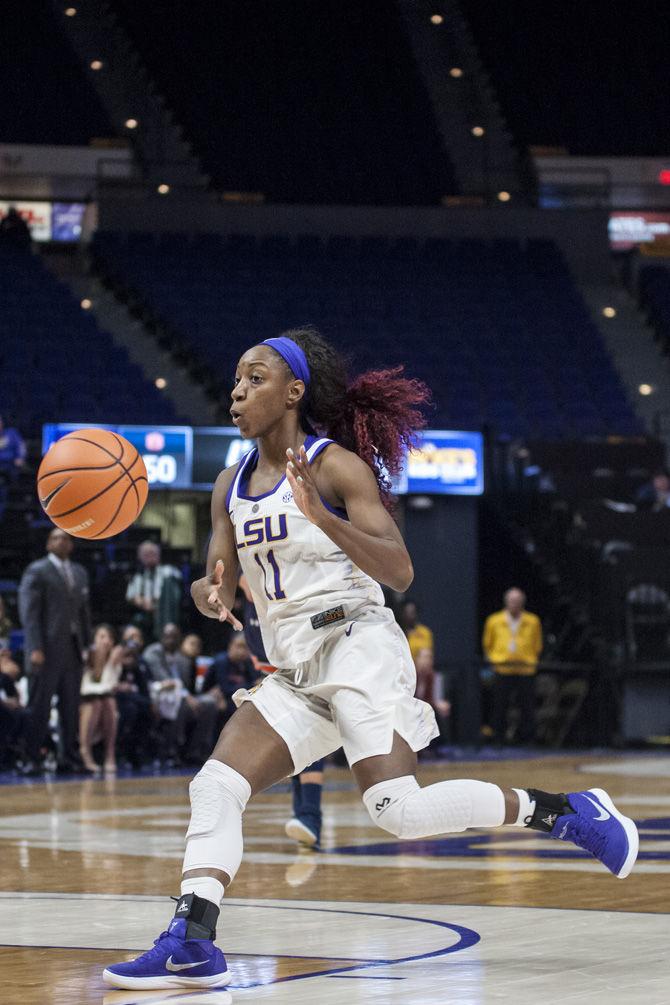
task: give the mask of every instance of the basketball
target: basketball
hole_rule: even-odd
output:
[[[38,497],[45,512],[53,523],[75,537],[94,539],[108,538],[121,532],[131,525],[142,511],[148,497],[148,482],[145,464],[137,449],[125,438],[111,431],[96,428],[73,431],[53,444],[43,458],[38,471],[37,484]]]

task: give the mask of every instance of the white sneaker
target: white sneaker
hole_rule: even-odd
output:
[[[319,842],[318,835],[305,824],[297,818],[293,818],[285,824],[285,831],[288,837],[296,841],[299,845],[310,848],[316,848]]]

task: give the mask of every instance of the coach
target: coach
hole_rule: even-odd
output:
[[[48,728],[52,698],[57,694],[61,737],[59,771],[77,770],[80,766],[78,734],[79,695],[82,672],[82,655],[90,640],[89,580],[85,568],[69,559],[75,543],[65,531],[55,528],[48,534],[47,556],[30,564],[23,574],[19,589],[19,615],[25,631],[25,661],[30,683],[29,696],[29,720],[26,747],[29,761],[26,767],[26,774],[37,773]]]

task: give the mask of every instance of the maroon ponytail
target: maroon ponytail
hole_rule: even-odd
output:
[[[303,421],[333,439],[362,458],[374,471],[385,506],[391,508],[391,477],[399,472],[406,449],[411,446],[413,434],[426,425],[421,409],[431,401],[430,391],[423,382],[405,377],[403,367],[365,372],[349,384],[347,380],[346,363],[342,355],[311,326],[281,333],[299,344],[305,353],[310,368],[311,380],[303,411]]]
[[[330,435],[344,446],[348,446],[370,466],[376,475],[383,501],[388,505],[390,501],[391,477],[399,473],[406,451],[412,445],[414,434],[427,424],[420,408],[430,402],[430,391],[421,381],[403,376],[404,367],[398,366],[392,369],[369,371],[362,374],[347,388],[345,409],[340,419],[336,421]]]

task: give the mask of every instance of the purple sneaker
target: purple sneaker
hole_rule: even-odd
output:
[[[210,988],[226,985],[231,979],[224,956],[211,940],[185,938],[187,921],[182,918],[173,918],[167,931],[162,933],[154,943],[154,947],[133,961],[111,965],[103,971],[103,981],[108,986],[122,989],[141,990],[176,988]]]
[[[639,839],[637,828],[633,820],[621,814],[615,807],[610,797],[603,789],[595,789],[567,794],[567,799],[574,812],[558,816],[551,830],[551,836],[563,840],[568,840],[587,851],[602,862],[613,874],[622,879],[627,877],[631,871],[638,855]]]

